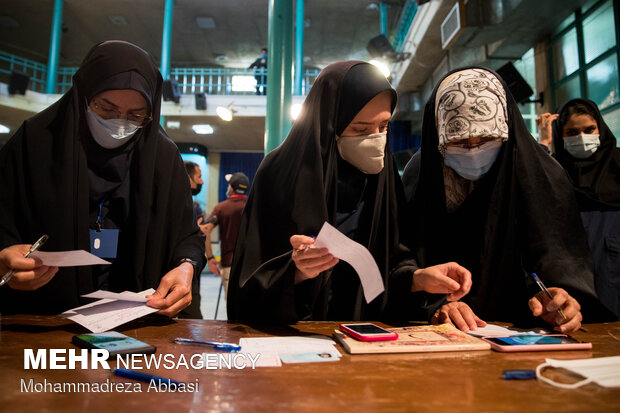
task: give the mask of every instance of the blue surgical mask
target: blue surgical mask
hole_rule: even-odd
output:
[[[265,53],[261,54],[261,58],[266,59],[267,58],[267,54],[263,54]]]
[[[600,135],[596,134],[580,134],[575,136],[565,137],[563,139],[564,149],[577,159],[584,159],[589,157],[596,152],[600,144]]]
[[[501,140],[494,140],[483,144],[475,148],[471,149],[453,146],[447,146],[444,155],[444,163],[455,171],[459,175],[464,178],[471,181],[476,181],[490,170],[498,155],[503,143]]]
[[[127,142],[131,136],[133,136],[141,126],[140,122],[131,121],[124,119],[104,119],[94,112],[87,106],[86,113],[86,119],[91,133],[96,142],[101,146],[107,149],[113,149],[121,146]]]

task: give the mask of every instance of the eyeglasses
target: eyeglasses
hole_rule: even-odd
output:
[[[446,143],[446,147],[457,147],[461,148],[470,149],[476,148],[482,145],[497,139],[493,137],[484,137],[478,141],[473,143],[466,139],[462,140],[454,141]]]
[[[127,119],[127,120],[140,123],[141,126],[145,126],[147,124],[152,120],[152,116],[148,113],[136,112],[128,112],[123,116],[122,112],[116,109],[105,103],[98,102],[93,99],[91,103],[100,116],[105,119]]]

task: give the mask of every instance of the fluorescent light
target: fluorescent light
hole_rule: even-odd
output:
[[[213,134],[214,130],[212,126],[208,124],[196,124],[192,126],[192,128],[196,134],[206,135],[207,134]]]
[[[232,91],[237,92],[253,92],[256,90],[256,86],[257,82],[254,76],[238,75],[234,75],[236,76],[232,76]]]
[[[227,121],[231,121],[233,117],[232,104],[226,107],[224,106],[219,106],[215,109],[217,114],[222,120]]]
[[[302,108],[302,104],[296,103],[291,106],[291,116],[293,120],[296,120],[301,112]]]
[[[167,121],[166,124],[166,128],[171,129],[179,129],[180,127],[180,121]]]
[[[10,132],[10,128],[7,127],[7,126],[0,124],[0,133],[5,134]]]
[[[387,65],[387,64],[380,60],[374,59],[372,59],[369,63],[373,65],[379,69],[380,71],[386,78],[390,76],[391,74],[390,68]]]

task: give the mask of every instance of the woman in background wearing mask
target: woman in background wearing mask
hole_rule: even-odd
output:
[[[264,159],[258,170],[245,207],[232,264],[228,298],[228,318],[232,320],[255,321],[271,323],[293,323],[299,320],[345,320],[410,319],[422,304],[416,298],[416,292],[424,290],[439,293],[450,293],[449,299],[455,300],[466,294],[470,286],[470,272],[453,263],[418,270],[414,262],[397,259],[399,233],[398,208],[403,198],[401,183],[391,155],[388,128],[388,122],[396,104],[396,93],[385,78],[374,66],[363,62],[339,62],[326,67],[318,77],[306,99],[301,113],[284,142]],[[326,221],[350,238],[368,247],[382,273],[386,291],[368,304],[364,301],[360,281],[353,268],[331,255],[327,249],[313,247],[314,237]]]
[[[563,105],[558,114],[541,114],[540,142],[547,145],[553,141],[556,159],[567,171],[573,184],[583,224],[586,230],[595,268],[595,284],[600,300],[615,314],[616,318],[620,317],[620,149],[616,147],[617,143],[616,139],[604,121],[595,103],[585,99],[573,99]]]
[[[137,46],[121,41],[106,41],[92,48],[75,75],[73,87],[56,103],[25,122],[0,151],[0,275],[14,267],[17,271],[6,287],[0,287],[0,312],[5,313],[58,313],[82,304],[80,296],[98,289],[140,291],[151,287],[157,289],[147,304],[160,309],[159,313],[171,316],[185,309],[184,316],[200,317],[199,299],[192,287],[204,264],[204,239],[194,219],[188,179],[178,150],[159,125],[162,79],[151,56]],[[91,250],[91,237],[101,239],[103,255],[112,265],[56,269],[44,266],[37,260],[23,258],[31,242],[48,233],[49,239],[43,248],[48,251]]]
[[[421,149],[408,164],[403,175],[410,222],[411,247],[417,251],[418,262],[424,266],[448,260],[455,261],[472,271],[472,291],[462,301],[443,305],[432,316],[433,322],[451,322],[464,331],[472,330],[481,324],[477,316],[490,321],[504,321],[523,324],[535,322],[534,317],[540,317],[548,324],[566,332],[579,329],[583,317],[594,319],[601,309],[595,294],[591,262],[570,183],[564,172],[531,137],[514,100],[503,81],[493,72],[483,68],[469,68],[451,72],[439,83],[426,105],[423,124]],[[529,276],[536,272],[550,290],[554,300],[547,299]]]

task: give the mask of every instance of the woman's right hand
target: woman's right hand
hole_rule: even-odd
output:
[[[326,248],[316,248],[314,245],[314,238],[303,235],[293,235],[290,239],[290,243],[293,248],[292,258],[296,266],[295,277],[295,285],[305,280],[317,277],[320,273],[333,267],[339,262],[338,258],[333,256]]]
[[[543,113],[535,120],[539,128],[539,143],[549,147],[552,142],[552,122],[558,118],[559,114]]]
[[[4,275],[11,270],[15,269],[13,276],[8,282],[9,287],[16,290],[36,290],[49,282],[58,271],[58,267],[52,267],[43,265],[39,260],[32,258],[24,258],[24,255],[28,252],[31,245],[21,244],[17,244],[6,248],[0,251],[0,277]]]

